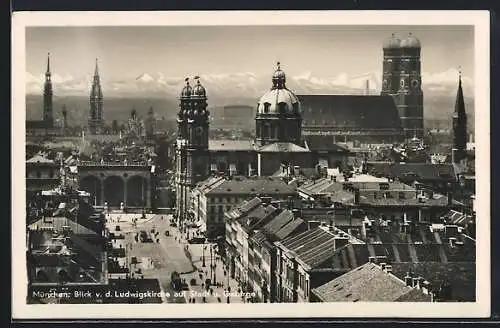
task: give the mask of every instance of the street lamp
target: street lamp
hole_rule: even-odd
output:
[[[206,267],[205,260],[205,251],[206,247],[207,246],[203,245],[203,249],[201,250],[203,250],[202,257],[202,267]]]

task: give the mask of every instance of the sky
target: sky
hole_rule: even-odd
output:
[[[429,76],[434,75],[444,78],[443,74],[455,74],[460,66],[464,76],[474,77],[474,31],[472,26],[329,26],[222,26],[94,27],[27,27],[26,32],[26,72],[39,83],[45,70],[47,53],[50,52],[52,73],[57,75],[62,82],[91,75],[94,69],[95,58],[99,58],[99,70],[104,81],[119,80],[128,81],[144,74],[174,77],[181,80],[186,76],[203,75],[224,75],[229,77],[233,74],[246,73],[271,75],[275,67],[275,62],[280,61],[288,76],[313,76],[319,78],[330,78],[342,76],[354,77],[372,72],[382,73],[382,44],[393,32],[403,38],[410,32],[421,40],[422,46],[422,71]]]

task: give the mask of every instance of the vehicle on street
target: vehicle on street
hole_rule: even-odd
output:
[[[189,245],[190,244],[201,244],[205,243],[205,240],[207,240],[203,237],[194,237],[188,240]]]

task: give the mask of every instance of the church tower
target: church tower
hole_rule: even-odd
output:
[[[401,41],[393,32],[392,36],[385,41],[383,47],[383,80],[381,92],[381,95],[391,95],[393,96],[397,94],[399,90],[400,72],[400,66],[401,60],[402,50],[400,46]]]
[[[465,109],[465,105],[462,86],[461,74],[460,72],[457,94],[456,98],[455,107],[452,120],[453,130],[453,138],[452,161],[454,163],[460,163],[461,160],[465,158],[466,154],[467,140],[467,117]]]
[[[288,142],[300,145],[302,133],[302,119],[299,99],[295,94],[286,87],[286,74],[280,67],[279,61],[277,67],[272,77],[272,86],[270,90],[262,96],[258,103],[256,118],[256,144],[260,146],[280,142]]]
[[[43,120],[46,128],[52,128],[54,123],[53,116],[53,91],[51,79],[50,64],[50,54],[48,54],[47,61],[47,69],[45,75],[44,91],[43,98]]]
[[[103,97],[98,68],[98,61],[96,58],[95,70],[92,84],[90,94],[90,109],[88,125],[91,134],[101,134],[104,122],[103,121]]]
[[[424,134],[423,117],[423,92],[421,88],[421,62],[420,58],[421,52],[421,45],[419,40],[410,33],[407,38],[402,40],[400,44],[400,63],[398,68],[399,74],[393,73],[399,76],[399,89],[395,98],[406,139],[410,139],[415,137],[422,139]]]
[[[208,146],[209,132],[209,111],[207,111],[207,103],[206,90],[199,81],[199,77],[195,77],[195,86],[191,87],[187,78],[186,84],[181,93],[180,98],[180,108],[177,120],[178,126],[178,130],[176,150],[176,176],[177,218],[181,221],[187,218],[189,208],[191,191],[197,183],[206,179],[209,174],[209,167],[210,163]]]

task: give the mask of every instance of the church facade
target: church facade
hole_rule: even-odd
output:
[[[194,87],[190,86],[188,78],[180,96],[180,109],[177,116],[178,130],[176,145],[176,180],[177,216],[179,220],[185,219],[189,213],[191,191],[200,182],[215,174],[251,176],[270,176],[280,171],[281,166],[310,168],[318,164],[318,152],[311,148],[302,134],[302,120],[301,105],[298,97],[286,87],[286,76],[279,63],[272,77],[272,85],[269,91],[261,97],[258,103],[255,117],[256,135],[253,140],[209,140],[209,133],[210,114],[207,108],[207,93],[198,78]],[[330,155],[339,156],[340,160],[334,161],[340,166],[345,163],[349,152],[341,147],[336,147],[332,144],[331,148],[322,146],[320,155],[326,158]],[[326,159],[325,163],[332,162]]]

